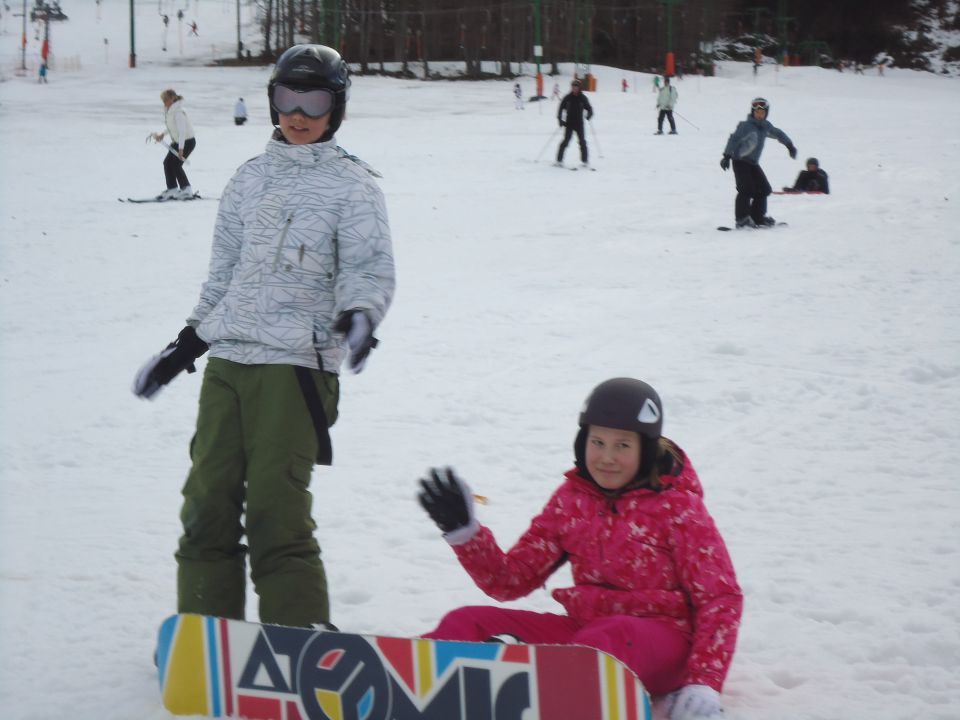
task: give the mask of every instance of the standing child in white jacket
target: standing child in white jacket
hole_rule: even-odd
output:
[[[394,292],[394,263],[384,198],[371,169],[338,146],[333,136],[344,117],[350,83],[346,64],[335,50],[319,45],[295,45],[278,59],[268,87],[272,121],[277,128],[264,153],[243,164],[225,188],[218,212],[209,271],[197,304],[177,340],[145,365],[135,380],[134,393],[149,398],[210,349],[201,388],[196,433],[190,447],[192,466],[183,489],[182,534],[176,556],[178,567],[178,611],[241,619],[245,617],[245,567],[249,558],[251,580],[260,599],[259,619],[266,623],[306,627],[331,621],[327,587],[308,490],[313,465],[333,463],[328,428],[337,418],[340,366],[346,355],[352,370],[359,373],[376,343],[373,333],[388,309]]]
[[[673,116],[673,110],[678,99],[678,94],[676,88],[671,85],[670,76],[665,76],[663,88],[659,91],[657,99],[658,116],[657,135],[663,135],[663,122],[665,117],[668,119],[671,127],[670,134],[677,134],[675,122]]]

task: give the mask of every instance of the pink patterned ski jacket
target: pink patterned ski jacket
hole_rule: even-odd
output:
[[[566,479],[513,547],[504,554],[485,525],[470,541],[453,547],[459,560],[480,589],[499,602],[523,597],[542,586],[548,577],[569,559],[575,586],[554,590],[552,594],[572,618],[584,624],[602,616],[625,615],[656,618],[683,632],[692,640],[684,684],[706,684],[720,691],[732,660],[744,600],[726,547],[702,500],[703,491],[691,462],[683,455],[680,475],[660,476],[665,490],[634,489],[612,498],[573,470],[566,473]]]

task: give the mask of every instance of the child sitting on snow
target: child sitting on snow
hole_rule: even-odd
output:
[[[541,586],[565,562],[570,561],[574,586],[553,591],[553,597],[565,607],[566,614],[541,613],[488,606],[461,607],[445,615],[438,627],[423,637],[446,640],[483,641],[508,633],[524,642],[585,645],[607,652],[625,663],[653,694],[669,694],[669,720],[721,719],[720,692],[732,660],[742,609],[742,596],[726,547],[702,500],[702,487],[689,459],[675,443],[661,436],[663,407],[656,390],[640,380],[619,377],[595,387],[581,413],[574,445],[576,464],[514,547],[506,553],[498,546],[491,531],[476,520],[470,487],[451,470],[432,470],[430,479],[422,480],[419,499],[475,583],[494,600],[507,601],[526,596]]]
[[[812,157],[807,159],[806,164],[806,170],[799,173],[793,187],[784,187],[783,190],[788,193],[820,193],[829,194],[829,186],[827,173],[819,167],[819,162],[816,158]]]

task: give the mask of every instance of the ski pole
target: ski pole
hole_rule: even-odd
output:
[[[170,144],[163,140],[157,140],[152,133],[147,136],[147,138],[144,142],[148,142],[152,139],[155,143],[160,144],[166,148],[169,153],[173,155],[179,159],[179,154],[177,150],[174,150]],[[182,161],[184,165],[189,164],[189,159],[185,157]]]
[[[597,145],[598,155],[600,158],[604,158],[604,155],[600,147],[596,132],[592,122],[592,120],[588,120],[595,144]]]
[[[673,112],[682,119],[693,127],[698,131],[700,131],[700,128],[686,118],[678,112],[674,110]]]
[[[559,132],[560,128],[557,128],[550,137],[547,142],[543,147],[536,157],[534,162],[539,162],[542,156],[549,146],[553,143],[554,139]]]
[[[164,141],[160,141],[160,144],[164,146],[168,151],[169,153],[173,155],[179,159],[179,155],[178,151],[174,150],[170,144]],[[182,161],[183,165],[189,164],[189,159],[185,157]]]

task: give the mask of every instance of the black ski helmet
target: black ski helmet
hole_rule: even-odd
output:
[[[636,432],[641,436],[641,463],[638,474],[639,478],[646,477],[653,468],[657,458],[657,451],[662,430],[663,412],[661,399],[653,387],[642,381],[630,378],[615,378],[599,384],[587,398],[579,417],[580,428],[574,443],[576,466],[581,473],[588,477],[585,461],[586,440],[589,426],[595,425]]]
[[[819,163],[818,159],[814,157],[809,157],[806,161],[805,165],[808,166],[812,164],[818,168],[819,168]]]
[[[273,105],[274,89],[279,84],[298,90],[322,89],[330,91],[334,97],[334,106],[330,114],[330,122],[327,130],[319,140],[326,141],[332,137],[343,121],[351,83],[347,64],[338,52],[329,47],[317,44],[300,44],[289,48],[278,58],[268,84],[268,95],[272,123],[276,126],[279,122],[279,114]]]

